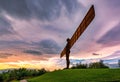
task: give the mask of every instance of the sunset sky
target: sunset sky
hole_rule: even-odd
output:
[[[95,14],[96,12],[95,18],[82,35],[72,48],[71,51],[70,57],[71,65],[74,63],[79,62],[81,61],[86,63],[92,61],[96,61],[101,59],[105,60],[109,60],[109,63],[116,62],[113,60],[117,60],[120,59],[120,0],[0,0],[0,69],[15,68],[23,67],[30,68],[38,68],[36,69],[45,68],[51,70],[62,68],[64,68],[66,64],[65,58],[64,56],[61,60],[60,58],[60,54],[63,48],[65,47],[66,43],[66,38],[71,38],[72,35],[82,20],[92,4],[95,8]],[[93,55],[93,53],[100,54],[98,55]]]

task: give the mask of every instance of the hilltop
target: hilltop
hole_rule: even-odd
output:
[[[52,72],[47,73],[40,76],[34,78],[28,79],[28,82],[98,82],[96,81],[103,82],[120,82],[120,69],[70,69],[68,70],[60,70]]]

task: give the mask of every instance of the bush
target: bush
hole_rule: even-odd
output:
[[[41,75],[47,72],[45,69],[35,70],[31,69],[21,68],[20,69],[8,70],[8,71],[1,74],[0,75],[0,82],[8,82],[12,80],[17,80],[15,79],[20,80],[26,78],[37,76]]]
[[[0,81],[3,82],[3,76],[4,75],[0,74]]]
[[[120,69],[120,60],[118,60],[118,65]]]
[[[83,64],[79,63],[80,64],[76,64],[76,65],[71,67],[71,69],[86,69],[87,68],[87,64]]]
[[[89,68],[110,68],[108,66],[104,65],[103,61],[102,60],[99,62],[91,63],[89,64]]]
[[[80,69],[93,68],[110,68],[108,66],[104,65],[103,60],[100,60],[100,62],[96,62],[92,63],[89,64],[89,68],[87,65],[88,64],[80,64],[82,63],[76,64],[76,65],[71,67],[71,69]]]

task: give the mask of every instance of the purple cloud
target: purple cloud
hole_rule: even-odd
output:
[[[11,25],[10,21],[8,20],[4,17],[0,15],[0,36],[12,34],[16,33],[15,32]]]
[[[109,31],[96,42],[107,46],[112,46],[116,45],[120,43],[120,22],[119,24]]]
[[[111,60],[109,59],[113,60],[111,59],[116,60],[120,59],[120,50],[114,52],[110,55],[102,58],[104,60]]]
[[[41,20],[53,20],[59,17],[61,13],[62,9],[63,5],[64,6],[66,10],[68,15],[72,14],[73,12],[74,14],[73,10],[74,12],[79,5],[80,4],[76,1],[78,0],[64,0],[58,1],[54,0],[48,1],[50,0],[35,0],[37,1],[29,0],[12,0],[10,1],[0,1],[0,10],[1,12],[5,12],[11,16],[15,18],[26,20],[25,19],[31,20],[29,19],[33,18],[37,18]]]

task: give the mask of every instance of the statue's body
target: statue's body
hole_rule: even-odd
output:
[[[70,62],[69,58],[70,52],[70,39],[68,37],[67,41],[66,50],[66,65],[67,65],[66,69],[70,68],[69,67]]]

